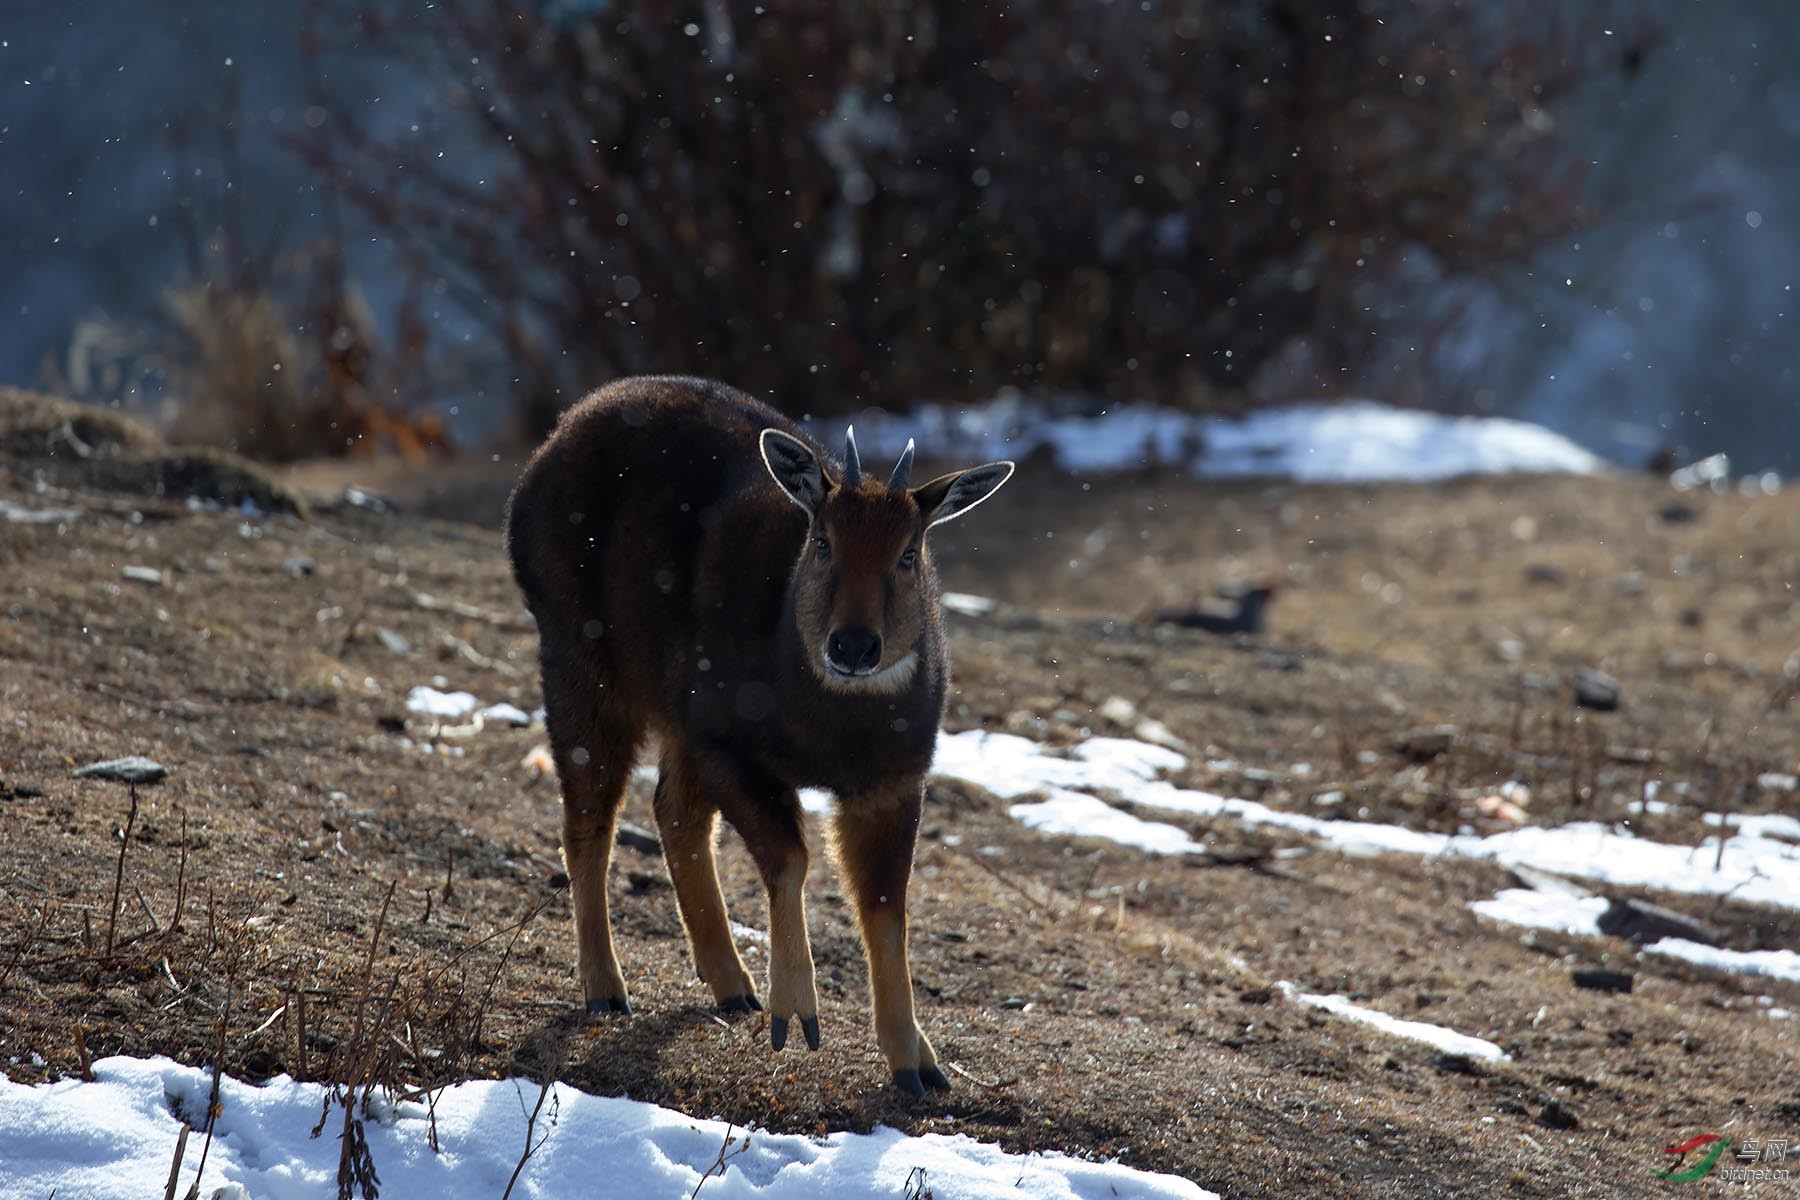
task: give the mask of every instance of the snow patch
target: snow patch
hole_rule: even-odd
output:
[[[1433,1024],[1402,1019],[1383,1012],[1358,1005],[1341,995],[1322,995],[1302,993],[1292,984],[1284,981],[1276,986],[1297,1003],[1365,1024],[1389,1035],[1425,1043],[1448,1054],[1489,1061],[1505,1061],[1510,1057],[1497,1045],[1489,1041]]]
[[[870,410],[857,417],[858,440],[865,454],[898,455],[911,435],[935,457],[973,459],[1023,458],[1047,449],[1065,469],[1104,472],[1154,463],[1181,466],[1197,477],[1283,477],[1312,482],[1426,481],[1463,475],[1529,472],[1590,474],[1604,469],[1604,461],[1568,439],[1541,426],[1507,418],[1446,416],[1358,400],[1334,405],[1304,404],[1255,412],[1240,419],[1205,416],[1145,405],[1126,405],[1095,416],[1050,416],[1031,406],[1017,393],[1006,393],[984,405],[960,408],[929,407],[899,416]]]
[[[594,1196],[596,1164],[603,1164],[605,1194],[668,1197],[690,1195],[705,1178],[724,1144],[745,1145],[702,1190],[707,1194],[781,1200],[902,1193],[916,1171],[937,1195],[984,1200],[1025,1196],[1054,1200],[1107,1196],[1193,1200],[1218,1199],[1185,1180],[1050,1152],[1014,1155],[966,1137],[935,1134],[912,1137],[883,1126],[868,1134],[834,1133],[818,1138],[750,1131],[629,1099],[598,1097],[557,1084],[537,1127],[548,1136],[524,1167],[517,1193],[543,1200]],[[29,1086],[0,1079],[0,1181],[7,1196],[79,1196],[87,1200],[134,1200],[163,1194],[181,1122],[176,1107],[196,1121],[206,1108],[210,1074],[163,1058],[144,1060],[116,1057],[94,1063],[95,1080]],[[521,1153],[527,1113],[538,1099],[536,1083],[511,1080],[470,1082],[445,1089],[435,1107],[442,1153],[429,1149],[424,1105],[398,1103],[364,1127],[384,1195],[489,1200],[500,1193]],[[179,1189],[282,1200],[329,1195],[336,1189],[338,1139],[309,1136],[324,1105],[324,1089],[280,1076],[259,1087],[226,1078],[204,1179],[194,1180],[201,1139],[190,1136]]]
[[[1693,964],[1726,972],[1767,977],[1800,983],[1800,953],[1790,950],[1738,951],[1716,947],[1683,939],[1670,938],[1661,940],[1646,947],[1644,953],[1679,959]]]
[[[1616,885],[1707,895],[1729,894],[1740,901],[1800,909],[1800,821],[1787,816],[1747,815],[1729,821],[1722,854],[1715,835],[1692,845],[1660,844],[1598,822],[1577,822],[1557,828],[1524,827],[1486,836],[1422,832],[1391,824],[1330,820],[1173,785],[1157,775],[1186,767],[1185,756],[1164,747],[1130,739],[1094,738],[1070,750],[1054,750],[1016,735],[972,731],[940,735],[933,772],[975,783],[1007,801],[1041,794],[1039,803],[1013,805],[1013,815],[1047,832],[1107,837],[1144,849],[1146,838],[1172,847],[1134,818],[1119,820],[1096,805],[1130,818],[1104,799],[1110,795],[1136,805],[1205,818],[1229,817],[1246,823],[1280,827],[1317,839],[1344,852],[1462,856]],[[1076,792],[1094,803],[1074,803],[1065,796]]]
[[[1609,905],[1609,900],[1599,896],[1577,897],[1571,895],[1515,888],[1502,890],[1493,899],[1472,902],[1469,907],[1479,915],[1506,923],[1579,935],[1602,936],[1597,922]]]
[[[419,685],[409,691],[405,703],[409,712],[441,719],[453,719],[469,715],[480,707],[480,701],[472,694],[466,691],[446,692],[429,686]]]

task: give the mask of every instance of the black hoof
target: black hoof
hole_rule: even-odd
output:
[[[589,1016],[611,1013],[629,1015],[632,1011],[627,998],[622,996],[613,998],[597,998],[587,1001],[586,1011]]]
[[[815,1051],[819,1050],[821,1041],[819,1020],[817,1016],[802,1018],[801,1022],[804,1038],[809,1049]]]
[[[786,1043],[789,1023],[788,1019],[776,1017],[770,1019],[770,1039],[772,1048],[777,1051],[782,1050]]]
[[[741,1013],[755,1011],[762,1011],[762,1003],[753,995],[739,995],[730,997],[719,1003],[721,1011],[729,1013]]]
[[[924,1084],[930,1089],[938,1091],[946,1091],[953,1090],[951,1081],[936,1065],[920,1067],[919,1076]]]
[[[895,1086],[903,1092],[916,1097],[924,1097],[926,1093],[919,1070],[911,1068],[894,1070],[892,1077]]]

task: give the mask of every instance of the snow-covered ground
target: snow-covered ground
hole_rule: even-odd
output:
[[[1603,460],[1568,439],[1541,426],[1505,418],[1448,416],[1398,408],[1366,400],[1259,410],[1238,420],[1130,404],[1093,416],[1049,416],[1012,394],[1005,394],[983,405],[955,408],[929,407],[899,416],[870,411],[856,418],[857,440],[865,456],[897,456],[910,436],[935,458],[987,459],[1022,458],[1046,447],[1066,469],[1101,471],[1156,464],[1181,466],[1200,477],[1285,477],[1312,482],[1368,482],[1441,479],[1460,475],[1525,472],[1590,473],[1604,469]],[[829,440],[843,434],[820,423],[815,432]]]
[[[1722,854],[1715,835],[1690,846],[1658,843],[1604,823],[1578,822],[1556,828],[1524,827],[1488,836],[1423,832],[1391,824],[1325,819],[1171,784],[1157,776],[1186,766],[1185,756],[1164,747],[1132,739],[1093,738],[1065,753],[1010,734],[970,731],[941,737],[933,771],[972,782],[1005,799],[1019,799],[1009,810],[1017,820],[1047,833],[1105,838],[1155,853],[1189,853],[1203,848],[1180,829],[1127,812],[1107,797],[1147,809],[1284,827],[1348,852],[1463,856],[1605,883],[1707,895],[1729,895],[1743,901],[1800,909],[1800,818],[1752,814],[1731,818]]]
[[[813,1138],[743,1129],[627,1099],[597,1097],[557,1085],[538,1114],[533,1149],[511,1194],[530,1200],[607,1196],[678,1200],[696,1191],[712,1200],[796,1200],[853,1196],[920,1194],[960,1198],[1218,1200],[1185,1180],[1052,1153],[1014,1155],[964,1137],[929,1134],[912,1138],[890,1128]],[[164,1195],[182,1124],[203,1127],[212,1082],[207,1071],[161,1059],[108,1058],[94,1064],[95,1082],[66,1081],[32,1087],[0,1080],[0,1196],[23,1199],[140,1200]],[[425,1104],[380,1102],[365,1130],[383,1196],[494,1200],[502,1194],[525,1149],[528,1116],[539,1101],[539,1086],[523,1081],[475,1081],[448,1088],[434,1100],[440,1151],[430,1149]],[[311,1200],[335,1194],[342,1110],[333,1108],[320,1138],[310,1137],[327,1102],[323,1087],[279,1077],[259,1087],[227,1078],[198,1195],[219,1200]],[[178,1195],[186,1194],[199,1166],[204,1138],[194,1131],[187,1140]]]
[[[1515,888],[1503,890],[1491,899],[1471,903],[1471,909],[1484,917],[1510,924],[1593,937],[1603,936],[1597,921],[1609,905],[1605,898]],[[1800,982],[1800,953],[1790,950],[1739,951],[1678,938],[1664,938],[1645,947],[1643,952],[1678,959],[1720,971]]]
[[[1708,819],[1727,837],[1721,854],[1716,835],[1690,847],[1639,839],[1626,830],[1587,821],[1557,828],[1525,827],[1485,837],[1421,832],[1396,825],[1320,818],[1174,785],[1157,776],[1186,766],[1185,756],[1165,747],[1131,739],[1094,738],[1063,752],[1010,734],[971,731],[941,735],[933,772],[971,782],[1009,801],[1012,817],[1046,834],[1103,838],[1153,854],[1202,853],[1207,847],[1178,826],[1139,817],[1119,804],[1288,828],[1346,852],[1462,856],[1602,883],[1646,887],[1800,908],[1800,820],[1774,814]],[[1508,923],[1597,937],[1608,901],[1572,885],[1562,892],[1510,889],[1471,906],[1478,914]],[[1441,1027],[1402,1019],[1354,1004],[1344,997],[1308,995],[1283,984],[1283,991],[1300,1003],[1368,1024],[1390,1035],[1428,1042],[1452,1053],[1484,1058],[1505,1057],[1493,1043]],[[1646,947],[1644,953],[1673,957],[1722,971],[1800,982],[1800,954],[1790,950],[1736,951],[1670,937]]]

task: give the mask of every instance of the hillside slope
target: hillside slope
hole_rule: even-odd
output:
[[[1714,972],[1608,939],[1498,925],[1467,907],[1517,882],[1500,866],[1461,858],[1343,854],[1275,826],[1120,809],[1176,824],[1207,851],[1173,856],[1028,829],[988,790],[947,777],[931,787],[915,885],[914,959],[924,1024],[959,1074],[949,1099],[912,1103],[890,1093],[867,1025],[864,969],[848,911],[823,853],[809,888],[826,1039],[820,1053],[770,1052],[763,1017],[718,1018],[694,977],[660,856],[621,846],[614,861],[614,919],[638,1016],[580,1022],[552,783],[530,762],[542,729],[409,712],[419,684],[536,709],[535,640],[492,530],[318,500],[309,519],[160,498],[45,472],[30,443],[0,458],[0,1064],[16,1080],[67,1074],[108,1053],[165,1054],[253,1078],[274,1074],[419,1086],[452,1078],[551,1073],[579,1087],[792,1133],[889,1125],[1100,1155],[1186,1175],[1226,1196],[1608,1196],[1647,1190],[1664,1147],[1702,1130],[1768,1138],[1800,1125],[1794,1061],[1800,984]],[[1642,479],[1468,480],[1434,487],[1307,488],[1141,478],[1079,481],[1028,472],[979,517],[942,531],[945,586],[998,598],[992,611],[949,615],[958,682],[949,728],[1007,730],[1053,746],[1164,731],[1186,748],[1174,781],[1301,812],[1488,834],[1509,825],[1480,802],[1509,779],[1530,788],[1529,823],[1630,820],[1642,837],[1697,846],[1707,810],[1790,812],[1800,726],[1789,659],[1800,647],[1798,495],[1683,497]],[[1267,573],[1283,581],[1268,635],[1239,642],[1146,625],[1143,615],[1226,580]],[[1741,950],[1800,948],[1800,911],[1662,894]],[[1282,984],[1492,1041],[1507,1057],[1488,1061],[1388,1034],[1292,1000]],[[123,855],[129,788],[71,774],[80,765],[130,754],[155,758],[169,777],[140,789]],[[729,832],[721,862],[733,919],[759,930],[766,919],[753,868]],[[1623,710],[1600,716],[1571,706],[1568,673],[1586,662],[1622,680]],[[1629,994],[1575,989],[1570,968],[1606,965],[1636,974]],[[637,782],[624,818],[649,829],[648,783]],[[1632,815],[1652,780],[1668,806]]]

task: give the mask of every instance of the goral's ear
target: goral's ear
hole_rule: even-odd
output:
[[[815,516],[827,488],[827,482],[818,459],[812,449],[796,438],[775,428],[767,428],[760,436],[760,447],[763,460],[770,474],[786,496],[811,516]]]
[[[1010,460],[982,465],[938,477],[913,490],[913,495],[921,509],[927,528],[954,519],[986,500],[1012,476],[1015,466]]]

